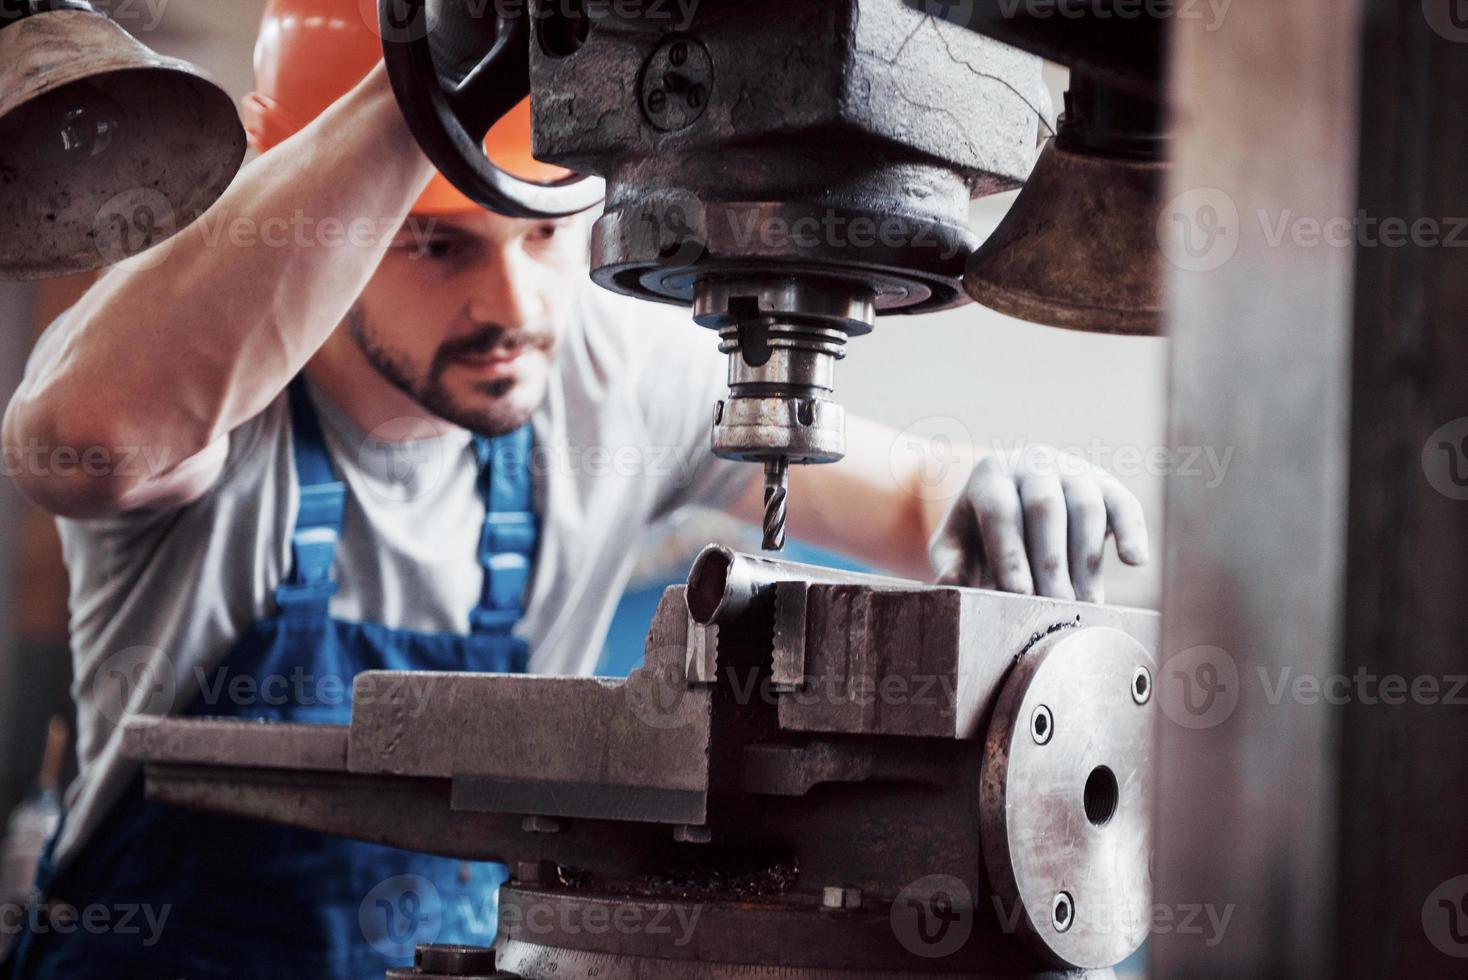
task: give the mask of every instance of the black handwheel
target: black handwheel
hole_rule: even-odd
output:
[[[482,147],[491,127],[529,95],[530,17],[525,3],[515,3],[507,14],[501,4],[458,0],[379,0],[379,16],[386,66],[394,94],[417,141],[442,174],[464,194],[483,207],[509,217],[532,219],[558,218],[583,211],[601,202],[603,182],[576,174],[554,183],[537,183],[516,178],[490,162]],[[429,2],[434,4],[435,17],[430,21]]]

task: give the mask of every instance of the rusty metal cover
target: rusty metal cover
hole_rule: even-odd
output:
[[[77,9],[34,15],[0,30],[0,279],[34,279],[85,271],[124,260],[181,230],[217,200],[238,170],[245,152],[245,134],[230,97],[193,65],[154,53],[106,17]]]
[[[1158,334],[1162,328],[1163,258],[1157,239],[1156,223],[1161,209],[1166,163],[1074,152],[1050,141],[1025,186],[996,230],[971,257],[964,287],[977,303],[1004,314],[1037,323],[1093,332],[1120,334]]]

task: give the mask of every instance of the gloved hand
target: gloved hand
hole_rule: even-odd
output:
[[[1020,450],[986,456],[975,466],[964,489],[929,545],[929,556],[940,584],[968,586],[1100,603],[1104,600],[1102,573],[1103,550],[1108,537],[1114,535],[1118,556],[1128,565],[1141,566],[1149,561],[1148,533],[1139,500],[1113,476],[1080,457],[1045,446],[1029,446]]]

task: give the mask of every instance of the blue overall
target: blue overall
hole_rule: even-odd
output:
[[[154,804],[143,800],[139,778],[64,872],[57,876],[47,854],[37,874],[40,893],[79,909],[103,905],[114,928],[34,929],[24,936],[12,966],[16,978],[288,978],[362,980],[411,961],[414,944],[427,941],[488,945],[495,931],[498,887],[507,875],[502,865],[467,863],[304,831]],[[420,633],[330,618],[327,605],[338,587],[331,576],[335,546],[342,528],[347,487],[336,477],[305,387],[298,378],[289,393],[300,503],[291,540],[291,572],[276,594],[277,615],[251,625],[223,662],[229,677],[250,676],[264,692],[267,678],[334,678],[338,697],[298,696],[293,703],[194,706],[188,713],[324,724],[349,723],[351,678],[365,669],[525,672],[529,649],[510,632],[519,621],[538,536],[529,465],[529,427],[498,439],[475,438],[486,517],[479,548],[485,583],[466,635]],[[167,909],[161,930],[150,929],[144,910],[157,922]],[[129,931],[116,925],[134,907]]]

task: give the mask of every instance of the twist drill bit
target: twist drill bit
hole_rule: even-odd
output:
[[[785,545],[788,495],[788,459],[782,457],[765,461],[765,505],[763,526],[764,530],[763,548],[768,551],[781,551]]]

